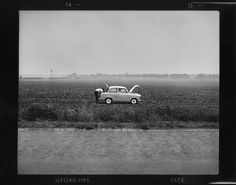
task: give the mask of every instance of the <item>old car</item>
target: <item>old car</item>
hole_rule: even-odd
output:
[[[126,87],[122,86],[112,86],[108,87],[107,85],[107,89],[106,91],[103,89],[96,89],[95,92],[96,103],[101,103],[103,102],[107,104],[122,102],[127,103],[136,104],[139,102],[141,102],[141,95],[137,93],[132,93],[133,91],[136,87],[140,87],[139,85],[135,85],[128,91]]]

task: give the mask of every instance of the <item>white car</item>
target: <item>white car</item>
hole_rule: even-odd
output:
[[[105,102],[107,104],[115,103],[120,102],[124,102],[134,104],[138,104],[136,103],[141,102],[141,95],[137,93],[132,93],[133,91],[136,87],[140,87],[139,85],[135,85],[128,91],[126,87],[122,86],[112,86],[108,87],[108,90],[104,92],[104,90],[102,89],[96,89],[95,92],[96,102],[99,103]]]

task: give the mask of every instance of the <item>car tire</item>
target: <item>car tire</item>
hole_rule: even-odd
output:
[[[137,99],[133,98],[134,99],[131,99],[130,103],[133,104],[137,104]]]
[[[106,98],[105,101],[106,104],[111,104],[112,103],[112,99],[110,98]]]

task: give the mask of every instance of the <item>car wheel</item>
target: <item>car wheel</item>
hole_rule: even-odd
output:
[[[106,104],[111,104],[112,103],[112,99],[110,98],[106,98],[105,101]]]
[[[137,104],[137,99],[133,98],[132,100],[131,98],[131,104]]]

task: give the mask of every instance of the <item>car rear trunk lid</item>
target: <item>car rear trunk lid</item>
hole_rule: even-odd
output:
[[[130,89],[129,93],[132,93],[133,91],[136,87],[140,87],[140,85],[135,85]]]

